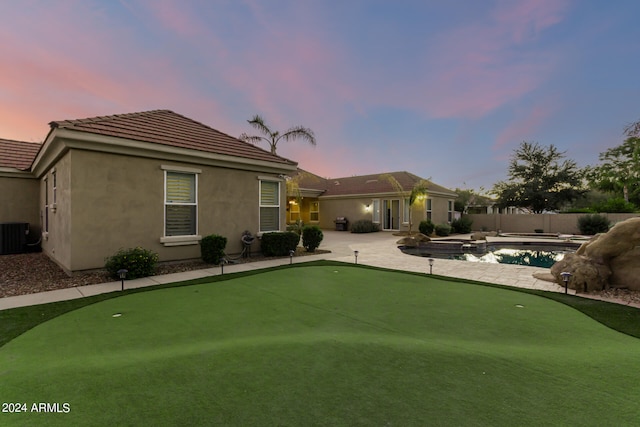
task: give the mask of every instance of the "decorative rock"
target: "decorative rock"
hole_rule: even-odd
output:
[[[619,223],[606,233],[596,235],[588,241],[582,244],[575,254],[567,254],[563,259],[552,266],[551,271],[558,284],[564,285],[560,273],[564,271],[572,272],[572,276],[569,282],[569,286],[579,292],[605,289],[610,286],[640,291],[640,217],[635,217]]]
[[[429,242],[431,239],[427,236],[421,233],[416,233],[418,234],[413,234],[402,238],[395,243],[408,247],[417,247],[420,243],[425,242]]]

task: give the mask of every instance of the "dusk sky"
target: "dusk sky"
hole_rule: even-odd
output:
[[[283,131],[297,124],[314,129],[318,141],[315,148],[302,141],[284,142],[277,148],[280,155],[299,162],[299,166],[326,178],[406,170],[450,188],[489,188],[506,177],[509,157],[523,140],[556,145],[581,166],[598,163],[598,154],[623,142],[623,127],[640,119],[640,0],[424,0],[420,1],[330,0],[201,0],[0,0],[0,138],[39,142],[45,138],[51,121],[161,109],[169,109],[234,136],[254,132],[245,120],[259,113],[270,126]]]

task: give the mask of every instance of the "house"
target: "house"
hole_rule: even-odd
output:
[[[215,233],[228,237],[227,252],[238,253],[242,250],[241,235],[245,229],[255,233],[282,229],[285,222],[286,188],[283,177],[294,172],[298,164],[168,110],[157,110],[146,112],[51,122],[51,130],[29,166],[26,158],[36,152],[31,144],[10,141],[1,144],[5,153],[17,147],[20,155],[8,161],[2,156],[0,221],[26,221],[41,229],[43,251],[68,272],[104,267],[105,258],[123,248],[139,246],[158,252],[160,261],[196,258],[200,256],[199,241],[202,236]]]
[[[0,139],[0,223],[29,223],[29,241],[40,244],[44,252],[67,272],[103,268],[106,258],[121,249],[139,246],[158,253],[160,262],[200,258],[199,242],[204,235],[219,234],[228,238],[226,252],[236,254],[242,251],[241,235],[246,229],[255,234],[286,229],[286,223],[299,220],[333,230],[335,217],[347,217],[350,221],[369,219],[380,224],[383,230],[399,230],[408,228],[408,194],[420,178],[407,172],[390,173],[401,187],[400,191],[381,175],[373,175],[328,179],[297,169],[297,163],[262,149],[169,110],[153,111],[50,122],[50,131],[42,144]],[[429,217],[435,223],[451,222],[456,194],[429,181],[427,199],[413,205],[413,224]]]
[[[333,228],[336,218],[345,217],[352,223],[358,220],[367,219],[380,225],[381,230],[409,230],[409,195],[416,184],[427,181],[427,194],[425,198],[414,203],[411,209],[411,221],[416,229],[420,221],[428,219],[435,224],[450,223],[454,218],[454,202],[457,194],[430,181],[405,171],[329,179],[324,178],[300,169],[292,178],[293,184],[289,184],[287,222],[292,223],[299,219],[305,223],[316,224],[325,229]]]

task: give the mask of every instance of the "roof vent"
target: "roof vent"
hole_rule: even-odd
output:
[[[336,185],[340,185],[340,182],[339,181],[335,181],[334,184]]]

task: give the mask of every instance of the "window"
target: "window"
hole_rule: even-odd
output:
[[[181,172],[165,171],[165,236],[189,236],[197,234],[197,175],[194,173],[185,173]]]
[[[378,199],[374,199],[372,205],[372,222],[375,223],[380,223],[380,200]]]
[[[319,220],[319,202],[311,202],[310,205],[310,221],[313,222],[318,222]]]
[[[448,202],[448,214],[447,219],[449,223],[452,222],[453,218],[453,216],[454,202],[450,200]]]
[[[299,220],[300,220],[300,205],[294,200],[293,200],[289,202],[290,208],[290,223],[294,223]]]
[[[48,178],[44,178],[43,182],[44,184],[44,232],[48,234],[49,228],[49,204],[48,183]]]
[[[411,207],[409,203],[409,199],[405,198],[404,200],[403,198],[403,222],[405,223],[409,223],[410,219],[410,211]]]
[[[280,183],[276,181],[272,181],[260,180],[260,209],[259,230],[260,232],[273,231],[278,231],[280,227]]]
[[[426,200],[426,219],[428,220],[432,220],[432,198],[431,200],[430,198]]]
[[[57,195],[57,174],[55,170],[56,169],[52,170],[52,204],[51,211],[54,212],[56,211]]]

